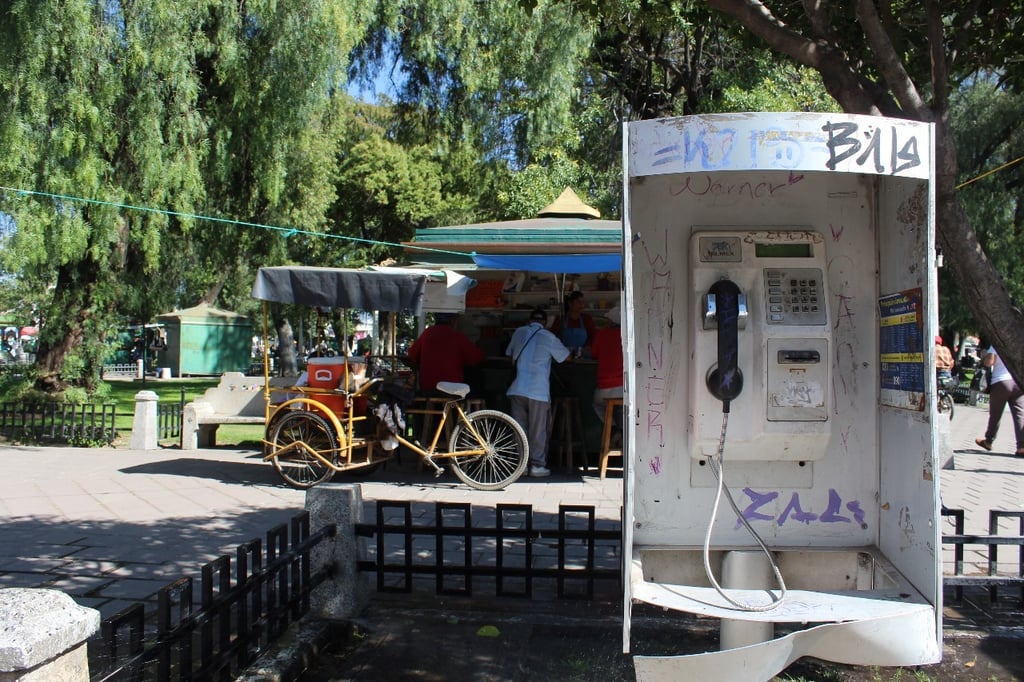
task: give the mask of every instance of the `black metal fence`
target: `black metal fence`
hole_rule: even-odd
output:
[[[412,592],[416,576],[432,582],[437,594],[470,596],[482,581],[499,596],[532,598],[537,580],[555,586],[558,598],[594,599],[599,582],[615,595],[621,588],[621,524],[617,521],[597,521],[594,506],[560,505],[557,516],[533,512],[532,505],[504,504],[474,510],[469,503],[434,503],[434,524],[414,524],[412,501],[377,501],[375,522],[356,524],[356,535],[375,539],[357,568],[375,574],[378,592]]]
[[[1024,605],[1024,511],[989,510],[989,533],[984,535],[964,533],[965,510],[955,509],[942,509],[942,515],[953,522],[953,535],[942,535],[943,546],[952,545],[954,557],[954,573],[943,577],[944,587],[953,588],[954,600],[962,601],[964,587],[983,587],[988,588],[990,602],[995,603],[999,601],[999,588],[1012,588]],[[1015,574],[998,574],[999,550],[1000,546],[1016,547]],[[965,551],[968,547],[978,555],[987,568],[984,573],[968,573],[969,562],[965,560]],[[1000,533],[1000,522],[1005,519],[1017,520],[1016,534]]]
[[[169,439],[179,439],[179,445],[182,432],[183,418],[183,413],[185,402],[185,390],[182,386],[180,393],[180,401],[176,403],[170,402],[166,403],[162,402],[157,402],[158,434],[158,439],[162,440]]]
[[[116,404],[84,404],[76,405],[42,402],[36,403],[14,402],[1,402],[0,407],[0,435],[18,441],[64,443],[75,445],[111,444],[118,435],[115,426]]]
[[[467,503],[434,503],[432,515],[415,512],[411,501],[378,501],[374,521],[356,524],[356,535],[373,539],[357,568],[374,575],[379,592],[411,592],[415,586],[448,595],[472,595],[482,582],[497,596],[532,597],[538,580],[555,586],[557,597],[593,599],[599,585],[616,594],[622,581],[621,525],[605,519],[600,529],[592,506],[561,505],[557,516],[535,513],[530,505],[498,505],[494,508],[473,508]],[[951,589],[954,600],[962,600],[964,587],[985,587],[993,604],[1010,589],[1024,606],[1024,511],[990,510],[988,535],[964,533],[964,511],[944,509],[942,515],[951,521],[954,533],[942,535],[943,548],[952,548],[954,559],[953,574],[944,576],[944,586]],[[1000,530],[1007,520],[1016,520],[1016,533]],[[965,559],[966,550],[975,553],[972,562]]]
[[[183,577],[159,590],[155,623],[148,620],[141,603],[126,609],[103,621],[99,636],[89,641],[90,670],[92,682],[128,680],[232,680],[308,610],[311,591],[331,575],[328,569],[312,572],[310,553],[316,545],[337,532],[333,524],[311,534],[309,514],[305,512],[291,519],[291,538],[284,523],[267,532],[265,555],[259,538],[238,546],[233,582],[231,557],[225,555],[202,567],[197,609],[193,578]]]
[[[598,519],[593,505],[560,505],[557,515],[535,512],[531,505],[509,504],[474,508],[468,503],[432,503],[432,514],[421,514],[423,502],[378,500],[374,521],[355,525],[356,536],[370,538],[358,563],[359,570],[375,574],[377,591],[407,593],[427,586],[440,594],[471,596],[484,582],[499,596],[531,598],[545,586],[554,587],[558,598],[591,600],[600,595],[619,598],[622,584],[621,524],[618,520]],[[290,521],[267,532],[265,549],[259,538],[238,546],[233,573],[231,556],[223,556],[202,567],[197,598],[193,578],[183,577],[160,589],[156,614],[147,614],[139,603],[103,621],[100,634],[88,642],[92,682],[128,680],[232,680],[309,610],[311,590],[330,577],[329,567],[314,572],[310,553],[319,543],[337,533],[334,524],[311,533],[309,512],[302,512]],[[998,600],[998,588],[1013,587],[1024,604],[1024,512],[991,510],[989,535],[965,535],[963,510],[942,509],[954,532],[941,538],[944,548],[952,547],[955,558],[954,574],[944,576],[944,584],[959,601],[965,587],[988,587],[991,602]],[[978,546],[987,558],[988,575],[969,574],[964,547]],[[1017,546],[1015,575],[998,575],[998,547]],[[1016,534],[999,534],[1007,518],[1017,522]]]

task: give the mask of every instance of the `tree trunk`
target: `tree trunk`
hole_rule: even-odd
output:
[[[294,335],[291,325],[287,318],[275,315],[274,323],[277,334],[277,355],[279,366],[279,375],[291,377],[299,375]]]
[[[948,124],[936,123],[936,202],[937,238],[943,254],[964,299],[973,312],[985,341],[994,346],[1019,386],[1024,384],[1024,317],[1020,309],[1014,305],[1001,279],[983,250],[969,220],[958,201],[955,187],[957,171],[956,151]]]
[[[929,24],[929,38],[933,47],[933,76],[939,82],[927,84],[935,96],[929,110],[917,92],[924,89],[911,82],[901,68],[889,69],[887,87],[898,93],[902,108],[898,108],[892,94],[880,84],[868,82],[840,51],[820,40],[811,40],[776,20],[765,5],[744,0],[708,0],[709,5],[731,16],[774,50],[820,72],[825,87],[847,113],[877,115],[902,115],[908,119],[935,123],[935,178],[937,242],[965,300],[972,310],[985,340],[994,345],[1019,386],[1024,375],[1024,322],[1021,311],[1013,303],[999,275],[982,249],[966,215],[957,199],[956,184],[958,158],[950,127],[945,64],[934,64],[943,56],[941,24]],[[857,19],[871,30],[879,29],[871,36],[877,59],[888,58],[887,64],[896,64],[900,58],[885,38],[869,3],[865,3]]]
[[[44,329],[40,337],[36,357],[37,377],[35,383],[37,388],[49,394],[61,393],[70,384],[62,376],[66,360],[75,351],[83,352],[93,348],[100,348],[101,344],[94,338],[91,343],[85,343],[87,333],[97,302],[94,296],[101,270],[91,257],[71,263],[65,264],[59,268],[53,301],[45,318],[65,320],[62,326],[66,331],[61,339],[49,339]],[[94,389],[101,366],[85,374],[81,383],[88,389]],[[94,364],[86,359],[86,364]]]

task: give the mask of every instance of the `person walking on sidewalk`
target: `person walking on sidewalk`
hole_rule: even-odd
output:
[[[952,354],[948,347],[944,346],[942,336],[935,336],[935,364],[938,387],[943,387],[952,380],[952,373],[956,364]]]
[[[982,359],[982,366],[991,368],[991,374],[989,396],[989,416],[987,428],[984,437],[975,439],[976,444],[989,452],[997,435],[1002,415],[1007,404],[1009,404],[1014,426],[1016,441],[1015,457],[1024,457],[1024,392],[1017,386],[1010,373],[996,352],[995,347],[989,347]]]

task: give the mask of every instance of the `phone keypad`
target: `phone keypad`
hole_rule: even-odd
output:
[[[822,325],[826,323],[825,308],[821,270],[816,268],[764,269],[766,317],[767,324],[782,325]]]

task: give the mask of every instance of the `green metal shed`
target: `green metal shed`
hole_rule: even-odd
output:
[[[157,354],[158,366],[170,368],[172,376],[218,375],[228,371],[249,371],[252,355],[252,324],[245,315],[204,305],[157,315],[157,321],[164,324],[167,334],[167,347]]]

